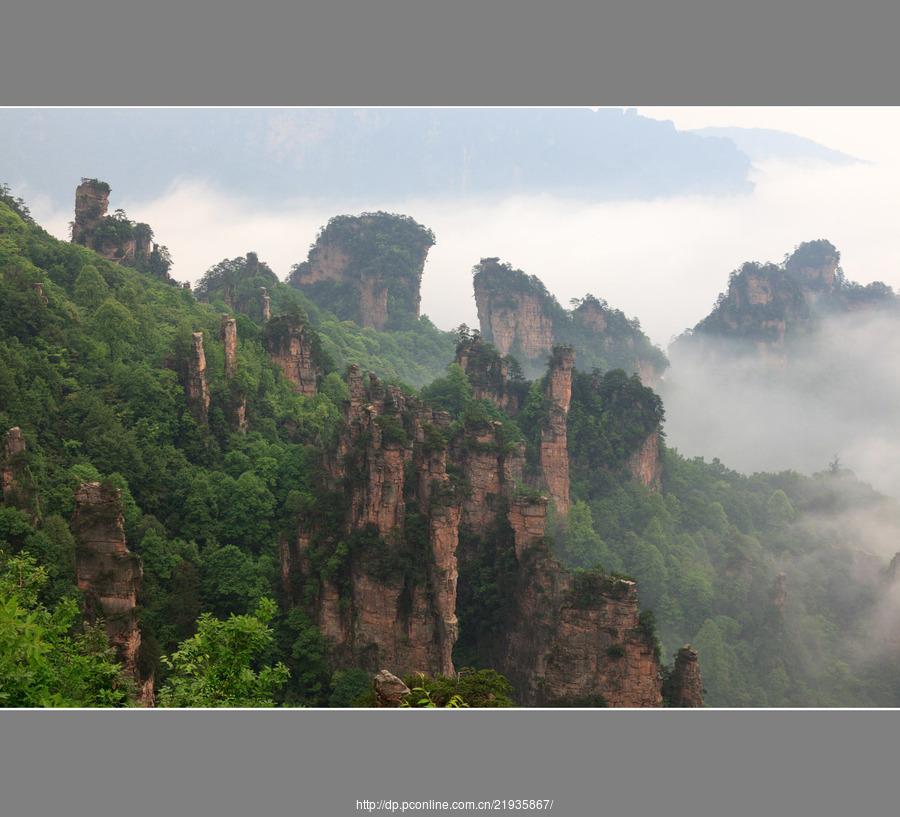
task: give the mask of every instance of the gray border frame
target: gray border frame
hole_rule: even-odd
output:
[[[13,0],[3,9],[0,36],[0,105],[557,105],[752,104],[833,105],[900,103],[896,34],[900,27],[900,5],[886,0],[572,0],[444,0],[252,0]]]
[[[722,0],[619,0],[614,8],[593,1],[463,0],[425,5],[425,0],[333,0],[329,3],[143,0],[19,0],[0,17],[0,105],[243,105],[900,104],[900,49],[896,49],[900,5],[864,0],[842,4],[827,0],[744,0],[727,8]],[[0,814],[13,817],[182,815],[228,817],[283,815],[354,815],[356,799],[427,799],[552,798],[556,814],[620,816],[896,815],[896,771],[900,748],[900,711],[526,711],[509,712],[245,711],[227,712],[0,712]]]
[[[0,813],[11,817],[116,816],[266,817],[371,814],[356,808],[356,800],[422,800],[553,799],[552,813],[566,817],[647,817],[658,813],[671,817],[834,817],[895,815],[900,716],[897,711],[593,710],[433,711],[106,711],[94,712],[5,712],[0,720]],[[486,813],[462,809],[455,814]]]

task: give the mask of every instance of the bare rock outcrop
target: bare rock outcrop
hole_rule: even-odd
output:
[[[572,379],[575,357],[572,347],[554,347],[545,388],[545,393],[549,406],[548,418],[541,431],[540,460],[543,480],[559,514],[564,517],[570,508],[569,486],[569,465],[567,431],[567,419],[572,393]]]
[[[569,705],[631,707],[653,707],[662,705],[661,669],[655,637],[642,625],[635,582],[591,574],[574,574],[563,568],[550,552],[544,533],[547,499],[511,503],[508,519],[513,530],[518,567],[514,583],[514,603],[510,609],[499,647],[494,649],[499,670],[513,682],[522,705]]]
[[[189,407],[196,420],[202,425],[206,425],[207,421],[211,398],[207,378],[207,367],[204,346],[204,339],[203,332],[192,332],[191,343],[184,365],[184,384]]]
[[[542,361],[551,353],[554,343],[553,324],[541,294],[523,289],[519,291],[495,287],[487,276],[476,274],[474,288],[476,305],[482,336],[496,347],[501,355],[509,355],[529,361]],[[493,259],[482,259],[483,264]]]
[[[108,216],[110,185],[97,179],[84,178],[76,189],[74,220],[72,224],[72,241],[92,249],[107,260],[132,266],[149,262],[156,246],[153,242],[153,233],[148,224],[130,222],[121,210],[113,216]],[[168,280],[167,270],[163,276]]]
[[[76,189],[75,198],[75,215],[72,230],[72,242],[90,247],[94,232],[108,212],[110,188],[107,183],[94,179],[84,178]]]
[[[762,365],[763,371],[789,369],[799,345],[815,331],[825,317],[863,310],[886,309],[896,311],[899,301],[890,288],[878,281],[865,286],[846,283],[840,269],[840,252],[827,240],[820,239],[800,244],[781,264],[748,262],[730,275],[726,292],[721,294],[712,312],[673,344],[672,351],[677,357],[683,348],[703,351],[713,363],[720,359],[728,366],[736,355]]]
[[[142,575],[141,561],[138,555],[129,551],[125,541],[124,524],[120,491],[112,486],[97,482],[86,482],[78,488],[75,495],[75,510],[72,527],[76,542],[76,576],[78,588],[84,593],[86,617],[90,620],[103,619],[109,639],[126,671],[138,679],[137,662],[141,639],[137,616],[137,597]]]
[[[333,218],[320,233],[305,262],[295,265],[288,282],[303,291],[318,304],[336,313],[339,318],[353,320],[365,327],[378,329],[419,317],[421,277],[429,249],[434,243],[434,234],[407,216],[379,212]]]
[[[462,337],[457,346],[455,361],[466,373],[473,389],[473,397],[478,400],[486,399],[508,414],[514,415],[518,412],[524,395],[521,387],[526,383],[519,372],[516,378],[511,371],[511,359],[501,356],[495,348],[483,340],[479,333],[466,337]]]
[[[538,278],[513,268],[496,258],[483,258],[474,270],[473,284],[481,335],[495,346],[501,355],[514,357],[529,377],[539,376],[554,348],[563,345],[573,346],[586,371],[596,368],[604,371],[621,367],[627,374],[638,373],[645,385],[655,385],[667,364],[665,357],[642,332],[639,323],[589,293],[571,309],[564,309]]]
[[[234,377],[237,371],[237,329],[236,320],[233,316],[223,315],[221,323],[221,335],[224,349],[225,371],[225,376],[229,379]]]
[[[241,433],[245,433],[247,429],[247,396],[235,378],[238,366],[237,359],[237,328],[236,319],[229,315],[223,315],[221,325],[221,335],[224,351],[224,363],[225,375],[228,388],[227,405],[226,407],[232,428]]]
[[[665,692],[668,706],[684,708],[698,708],[703,706],[703,688],[697,651],[689,645],[685,645],[677,652],[673,669],[667,683]]]
[[[448,425],[448,418],[372,376],[366,379],[355,365],[348,373],[349,400],[345,404],[345,428],[335,449],[323,465],[333,490],[341,492],[345,512],[343,529],[336,538],[354,543],[338,574],[317,574],[309,548],[327,534],[302,520],[297,540],[283,557],[286,573],[299,572],[303,584],[316,587],[313,615],[324,635],[331,641],[334,660],[369,667],[389,665],[405,673],[417,671],[445,675],[453,672],[452,651],[459,632],[456,611],[457,556],[460,500],[447,472],[447,449],[439,428]]]
[[[318,381],[323,373],[318,354],[318,338],[305,321],[295,315],[283,315],[267,321],[265,329],[265,342],[270,358],[281,370],[284,376],[299,394],[310,396],[316,393]]]
[[[660,491],[662,480],[662,464],[660,458],[660,445],[659,432],[655,431],[648,435],[640,446],[628,459],[626,465],[627,470],[631,477],[652,490]]]
[[[402,680],[383,668],[375,676],[373,680],[373,688],[375,692],[377,706],[383,708],[396,708],[401,706],[405,698],[411,691]]]

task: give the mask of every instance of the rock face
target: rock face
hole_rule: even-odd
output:
[[[0,463],[0,488],[2,488],[2,500],[6,505],[21,506],[27,503],[26,491],[23,483],[24,460],[26,449],[26,444],[23,433],[19,427],[14,427],[6,431]]]
[[[447,473],[447,451],[439,429],[449,423],[446,415],[405,396],[397,387],[382,384],[372,375],[365,381],[358,367],[351,367],[348,377],[349,397],[345,407],[345,427],[337,446],[323,467],[333,490],[340,493],[346,511],[340,530],[315,530],[315,520],[303,520],[295,545],[282,557],[288,573],[298,571],[307,590],[316,590],[311,612],[324,635],[331,640],[335,661],[370,668],[388,665],[402,672],[453,673],[452,652],[458,633],[456,611],[457,553],[460,502]],[[349,536],[351,544],[345,562],[336,570],[315,565],[312,552],[317,547],[332,547]]]
[[[657,491],[661,488],[662,478],[662,466],[659,452],[660,444],[658,431],[654,431],[630,457],[627,462],[627,469],[632,478],[640,482],[647,487]]]
[[[76,188],[75,199],[75,214],[72,238],[73,242],[89,246],[92,234],[107,214],[109,201],[110,189],[109,185],[96,179],[83,179],[80,185]]]
[[[184,366],[184,383],[189,407],[194,416],[200,424],[205,425],[208,420],[208,413],[211,399],[207,379],[203,332],[192,332],[191,345]]]
[[[365,327],[380,329],[418,318],[420,306],[420,282],[428,251],[435,241],[432,233],[409,217],[380,212],[333,218],[321,232],[306,261],[295,266],[288,282],[303,291],[318,304],[336,313],[340,319],[353,320]]]
[[[569,466],[567,432],[567,419],[572,393],[572,376],[575,358],[574,350],[570,347],[555,347],[551,358],[550,367],[546,381],[545,393],[549,406],[548,418],[541,432],[540,461],[543,480],[558,512],[563,516],[567,514],[570,506],[569,489]]]
[[[87,482],[78,487],[75,496],[76,506],[72,526],[76,541],[76,576],[79,589],[84,593],[86,614],[90,621],[102,617],[111,643],[115,648],[119,659],[129,673],[138,678],[137,660],[141,639],[136,610],[142,570],[139,556],[129,551],[126,547],[120,490],[97,482]]]
[[[569,573],[551,554],[544,533],[547,499],[513,501],[510,506],[507,519],[513,532],[516,566],[511,585],[513,602],[491,652],[496,668],[511,680],[523,706],[570,705],[632,707],[660,706],[662,702],[661,672],[654,635],[640,625],[636,583],[598,575]]]
[[[665,357],[641,331],[639,324],[592,295],[586,295],[572,311],[564,309],[537,278],[500,262],[498,258],[484,258],[475,268],[473,283],[481,333],[485,340],[494,344],[501,355],[510,355],[518,361],[529,377],[538,376],[544,369],[554,347],[567,344],[575,350],[585,370],[623,368],[628,374],[638,373],[645,385],[655,385],[667,364]]]
[[[224,351],[225,376],[228,386],[228,404],[227,408],[232,428],[244,434],[247,429],[247,403],[246,396],[238,383],[234,379],[237,372],[237,332],[236,319],[229,315],[222,315],[221,335]]]
[[[472,530],[485,531],[498,516],[504,516],[506,500],[515,495],[518,487],[523,481],[525,458],[524,446],[506,446],[503,439],[501,424],[497,421],[467,429],[466,434],[452,442],[453,461],[461,469],[466,488],[462,506],[462,522]]]
[[[523,274],[520,285],[514,288],[504,281],[495,280],[499,266],[498,259],[482,259],[473,280],[475,298],[481,333],[484,339],[494,344],[501,355],[511,355],[522,361],[545,361],[554,346],[553,322],[549,314],[550,309],[549,296],[542,287],[538,288]]]
[[[76,189],[75,200],[75,216],[72,226],[72,241],[93,250],[108,260],[132,266],[149,260],[155,248],[152,240],[153,232],[147,224],[132,224],[120,211],[113,217],[108,216],[110,187],[107,183],[94,179],[84,178]]]
[[[666,688],[666,697],[669,705],[673,707],[690,708],[703,707],[703,690],[698,657],[698,653],[689,645],[685,645],[677,652],[674,666]]]
[[[396,708],[401,706],[406,695],[410,694],[410,690],[402,680],[386,670],[380,670],[373,679],[373,686],[376,696],[377,706],[384,708]]]
[[[316,394],[318,380],[323,373],[318,358],[317,338],[304,321],[295,316],[284,315],[268,321],[265,328],[265,340],[267,350],[272,361],[281,369],[284,376],[293,386],[298,393],[308,396]]]
[[[237,370],[237,332],[236,319],[228,315],[222,315],[221,331],[225,360],[225,372],[226,378],[233,378]]]
[[[598,575],[569,573],[553,556],[545,534],[550,497],[524,485],[525,446],[507,441],[502,421],[482,420],[452,425],[449,417],[354,367],[349,369],[343,432],[323,463],[323,480],[341,513],[327,522],[314,510],[301,517],[296,540],[281,543],[282,582],[292,603],[304,603],[330,644],[334,664],[360,666],[373,673],[387,665],[399,673],[452,674],[462,613],[467,660],[496,668],[513,682],[520,702],[527,705],[574,704],[622,706],[661,706],[662,678],[655,635],[641,622],[635,583]],[[564,435],[574,359],[570,349],[559,349],[546,381],[546,395],[559,414],[551,432]],[[567,488],[551,470],[545,478],[558,492],[554,502],[568,499]],[[478,595],[486,574],[492,575],[498,589],[488,601]]]
[[[500,355],[494,347],[484,341],[478,333],[470,336],[463,337],[457,345],[455,361],[465,372],[472,386],[474,399],[486,399],[509,415],[513,415],[517,413],[524,398],[525,381],[520,372],[510,371],[515,362]]]

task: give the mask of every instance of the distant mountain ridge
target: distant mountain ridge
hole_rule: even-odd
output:
[[[364,197],[368,202],[412,196],[506,195],[512,193],[575,194],[601,198],[646,198],[689,193],[731,193],[749,190],[750,162],[733,143],[676,130],[673,124],[614,109],[418,109],[25,109],[0,111],[0,177],[32,200],[47,195],[57,207],[67,206],[72,187],[83,174],[101,178],[141,199],[162,195],[176,179],[194,178],[258,202],[289,198]]]
[[[710,126],[689,132],[706,137],[726,138],[733,142],[739,150],[755,162],[773,159],[792,161],[802,160],[823,162],[838,165],[846,165],[860,163],[861,159],[831,148],[813,140],[791,133],[774,129]]]

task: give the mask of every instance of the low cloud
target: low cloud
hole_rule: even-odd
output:
[[[900,242],[895,241],[895,220],[900,202],[900,167],[881,164],[846,167],[770,164],[754,171],[755,192],[735,197],[683,197],[644,201],[591,202],[547,196],[527,196],[496,199],[416,199],[392,201],[344,199],[280,201],[266,208],[218,191],[214,186],[187,179],[176,181],[164,196],[150,201],[130,200],[124,194],[111,205],[124,207],[132,218],[150,223],[160,241],[169,247],[175,259],[174,277],[194,281],[219,260],[254,250],[283,277],[294,263],[303,260],[317,232],[332,215],[380,209],[409,214],[435,231],[438,242],[430,254],[423,282],[423,310],[442,328],[476,322],[470,276],[471,268],[482,256],[498,256],[542,279],[563,304],[590,291],[641,320],[646,331],[661,346],[708,313],[729,272],[745,260],[779,260],[800,241],[825,236],[841,249],[847,277],[864,283],[878,279],[900,286]],[[31,203],[36,216],[57,236],[66,237],[71,211],[51,211],[43,201]]]
[[[836,454],[843,465],[880,490],[900,498],[900,322],[896,317],[879,313],[858,312],[826,320],[815,334],[790,352],[790,365],[783,371],[773,371],[754,358],[749,360],[728,352],[726,342],[716,343],[720,356],[714,364],[696,344],[678,344],[672,351],[672,366],[661,389],[666,407],[668,441],[685,454],[713,457],[742,472],[792,470],[809,473],[825,469]]]

